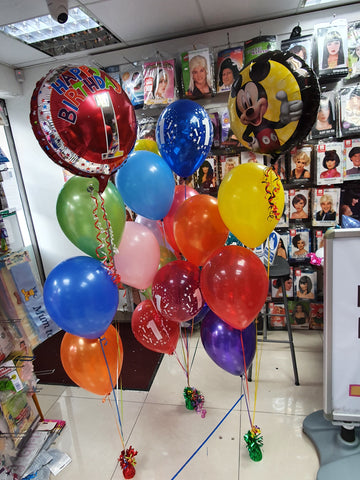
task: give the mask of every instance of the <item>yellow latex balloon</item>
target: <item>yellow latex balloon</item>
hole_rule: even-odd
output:
[[[156,141],[149,139],[140,139],[138,140],[137,140],[134,147],[134,151],[140,150],[144,150],[152,152],[158,155],[160,155]]]
[[[230,231],[245,245],[250,248],[255,248],[265,241],[280,220],[284,207],[284,190],[280,179],[270,167],[255,163],[248,163],[237,166],[226,175],[221,183],[218,193],[218,206],[221,218]]]

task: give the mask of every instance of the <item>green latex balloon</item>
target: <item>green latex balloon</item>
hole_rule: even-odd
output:
[[[56,208],[56,213],[58,221],[64,233],[72,243],[89,256],[101,260],[111,257],[106,241],[106,234],[108,228],[101,205],[101,198],[99,195],[99,184],[97,179],[84,177],[72,176],[65,184],[58,197]],[[126,216],[124,203],[119,192],[113,183],[109,181],[102,195],[106,216],[110,225],[111,248],[114,249],[118,247],[125,227]],[[91,197],[95,197],[97,201],[97,210],[96,207],[96,200]]]

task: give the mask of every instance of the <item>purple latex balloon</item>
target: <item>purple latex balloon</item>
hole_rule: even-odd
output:
[[[164,244],[164,235],[162,232],[159,220],[152,220],[140,215],[137,215],[135,222],[143,225],[150,229],[155,236],[160,246]]]
[[[245,354],[246,371],[249,368],[254,358],[256,346],[256,330],[254,322],[242,331],[236,329],[232,327],[219,318],[215,313],[210,310],[201,323],[201,339],[204,347],[207,353],[214,362],[220,367],[231,374],[240,376],[244,374],[245,370],[242,342],[244,346]]]

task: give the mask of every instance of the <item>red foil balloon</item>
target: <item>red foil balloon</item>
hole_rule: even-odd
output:
[[[172,354],[176,348],[179,337],[179,325],[175,322],[167,320],[160,315],[154,306],[152,301],[147,299],[141,302],[136,308],[132,315],[131,323],[131,327],[135,337],[141,344],[150,350],[161,353]]]
[[[171,247],[176,251],[179,251],[174,235],[174,221],[175,215],[178,209],[182,204],[185,200],[193,196],[198,195],[198,192],[194,189],[188,186],[184,185],[175,185],[175,191],[173,201],[170,209],[166,216],[164,217],[163,221],[166,238]]]
[[[34,133],[41,147],[54,162],[78,176],[97,177],[100,184],[100,193],[104,190],[109,177],[121,164],[132,149],[136,140],[137,125],[134,108],[119,84],[105,72],[96,68],[83,66],[62,66],[52,70],[38,82],[32,96],[30,119]]]
[[[181,260],[177,260],[169,263],[160,269],[155,276],[152,285],[152,294],[155,305],[160,314],[167,319],[180,323],[188,320],[194,317],[200,311],[203,306],[203,300],[200,289],[200,273],[198,268],[189,262]]]
[[[205,301],[213,312],[221,319],[236,329],[243,330],[252,322],[260,311],[266,300],[268,289],[268,278],[264,265],[252,251],[243,247],[234,245],[223,247],[215,251],[204,265],[201,274],[200,286]]]

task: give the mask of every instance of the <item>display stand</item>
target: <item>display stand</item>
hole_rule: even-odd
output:
[[[324,410],[315,412],[306,417],[303,424],[304,431],[314,443],[319,455],[320,465],[317,480],[333,480],[341,478],[358,478],[360,469],[360,380],[358,367],[360,358],[360,271],[358,267],[360,259],[360,229],[333,229],[325,233],[325,288],[324,292],[325,308],[324,337]]]

